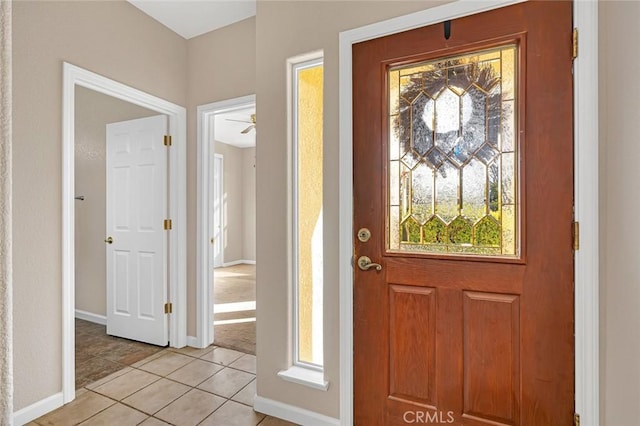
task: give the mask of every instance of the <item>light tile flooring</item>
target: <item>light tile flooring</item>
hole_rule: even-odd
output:
[[[242,426],[283,426],[291,423],[255,412],[252,408],[253,398],[255,394],[255,356],[224,348],[212,346],[206,349],[186,348],[177,349],[168,348],[76,391],[76,400],[28,424],[41,426],[92,425],[118,426],[139,425],[151,426],[162,425],[191,426],[199,425]]]

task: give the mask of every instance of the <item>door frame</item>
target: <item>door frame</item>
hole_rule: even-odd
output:
[[[599,425],[599,305],[598,173],[598,133],[598,2],[573,0],[574,27],[579,28],[580,52],[574,63],[574,178],[575,220],[580,222],[580,248],[575,253],[575,411],[580,414],[582,425]],[[522,0],[492,0],[480,2],[472,0],[460,0],[451,3],[392,19],[341,32],[339,36],[339,212],[340,340],[340,416],[342,425],[353,425],[353,267],[351,263],[354,245],[353,234],[353,215],[352,64],[352,44],[389,35],[522,2]]]
[[[211,139],[215,133],[215,115],[256,105],[256,95],[249,95],[197,106],[197,262],[197,288],[196,311],[197,319],[196,336],[194,340],[189,342],[190,346],[204,348],[214,342],[213,311],[213,261],[210,252],[211,246],[209,242],[210,229],[209,210],[210,195],[209,188],[210,169],[214,166],[211,163],[210,152],[215,150],[215,140],[210,144],[205,142]]]
[[[220,161],[220,177],[218,185],[220,190],[218,194],[220,198],[220,204],[222,207],[224,198],[223,194],[224,190],[224,156],[213,151],[209,154],[213,154],[210,158],[210,164],[213,164],[213,167],[210,167],[210,177],[209,182],[212,182],[215,175],[215,162],[218,158]],[[220,228],[223,229],[224,221],[224,210],[221,206],[221,210],[219,216]],[[216,224],[214,218],[209,211],[210,222],[210,226],[215,228]],[[220,254],[221,258],[220,267],[224,266],[224,250],[222,249]],[[211,259],[211,264],[212,268],[215,268],[215,253]],[[210,196],[214,191],[210,191]],[[217,242],[213,244],[215,246]]]
[[[62,164],[62,353],[62,374],[63,402],[67,403],[75,399],[75,198],[75,86],[81,86],[124,101],[167,115],[173,144],[168,154],[169,168],[169,215],[173,223],[168,249],[169,281],[169,299],[174,305],[173,315],[169,315],[169,344],[173,347],[184,347],[186,342],[186,198],[186,109],[178,105],[69,63],[63,62]]]

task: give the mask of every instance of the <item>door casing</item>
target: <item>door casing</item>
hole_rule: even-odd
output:
[[[63,319],[62,340],[62,379],[63,403],[67,403],[75,399],[75,210],[75,160],[74,156],[75,132],[74,128],[75,116],[75,86],[81,86],[136,105],[152,110],[169,117],[169,134],[172,135],[173,144],[169,151],[169,216],[173,223],[173,227],[169,241],[169,299],[173,304],[173,314],[169,316],[169,342],[171,347],[183,347],[187,344],[186,328],[186,236],[186,109],[178,105],[71,64],[63,62],[63,110],[62,199],[62,315]]]
[[[214,341],[213,312],[213,258],[211,254],[212,247],[210,243],[211,223],[209,219],[210,185],[210,172],[213,167],[210,154],[215,148],[213,137],[215,130],[215,115],[256,105],[256,95],[250,95],[197,106],[197,143],[198,147],[197,164],[197,264],[197,287],[196,336],[194,340],[189,342],[190,346],[205,348]]]
[[[579,28],[580,52],[574,63],[574,114],[575,166],[574,177],[575,199],[575,218],[580,224],[580,248],[575,254],[575,406],[583,425],[597,425],[599,421],[599,325],[598,264],[599,260],[598,239],[598,187],[597,174],[589,171],[598,170],[598,80],[597,25],[598,13],[597,2],[573,1],[574,27]],[[342,425],[353,425],[353,276],[352,257],[354,244],[353,209],[352,70],[352,45],[359,42],[486,11],[518,3],[523,0],[501,0],[482,2],[462,0],[455,2],[339,33],[339,151],[340,187],[339,200],[340,270],[340,417]]]

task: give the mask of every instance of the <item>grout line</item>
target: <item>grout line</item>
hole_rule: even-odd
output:
[[[255,375],[254,377],[249,383],[244,386],[230,397],[229,399],[234,401],[235,402],[248,406],[250,405],[244,404],[244,403],[239,401],[233,400],[233,398],[254,382],[256,379]],[[252,408],[253,408],[253,406],[249,406]]]
[[[100,410],[89,417],[85,419],[80,422],[81,423],[85,422],[113,406],[118,402],[116,401],[115,401],[111,398],[105,396],[106,398],[112,400],[110,401],[114,401],[114,403]],[[96,393],[96,394],[100,396],[104,396],[104,395]],[[61,407],[60,408],[64,407],[64,405]],[[87,391],[91,392],[90,390]]]
[[[178,381],[173,379],[166,376],[163,376],[133,367],[131,369],[137,369],[144,372],[154,375],[158,377],[158,379],[151,383],[122,398],[121,400],[116,400],[109,396],[87,389],[87,391],[93,392],[97,394],[105,397],[111,400],[129,407],[144,414],[149,416],[153,416],[165,408],[173,403],[178,399],[182,397],[189,392],[195,389],[215,396],[226,400],[222,403],[219,408],[227,402],[232,400],[231,398],[236,395],[239,391],[233,394],[232,397],[228,397],[203,389],[198,388],[198,386],[225,369],[226,368],[231,368],[229,367],[221,365],[223,368],[219,370],[199,383],[195,387]],[[163,378],[169,381],[188,387],[189,389],[179,396],[156,411],[150,415],[131,405],[123,401],[127,398],[133,395],[150,386],[158,381]],[[234,370],[240,371],[253,376],[252,382],[255,380],[255,375],[241,370],[233,369]],[[184,365],[185,366],[189,364],[194,361],[190,361],[190,362]],[[240,390],[244,389],[248,384],[243,387]],[[214,363],[213,364],[219,365],[221,364]],[[211,414],[217,410],[216,408]],[[167,374],[172,374],[172,372]],[[238,401],[233,401],[238,403]],[[118,376],[117,378],[122,376]],[[248,405],[242,404],[246,406]]]
[[[152,384],[157,382],[158,381],[164,377],[151,373],[147,372],[146,373],[159,377],[157,379],[150,383],[123,397],[122,398],[121,400],[117,400],[110,396],[106,395],[94,390],[87,389],[87,390],[115,401],[120,402],[125,399],[134,394],[148,387]],[[118,377],[118,378],[122,377],[126,374],[130,373],[126,373]],[[112,381],[110,381],[106,383],[110,383]]]

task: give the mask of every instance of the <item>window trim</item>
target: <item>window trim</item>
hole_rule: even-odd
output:
[[[291,287],[290,324],[290,333],[289,368],[279,372],[278,376],[284,380],[325,391],[328,389],[329,384],[324,378],[324,365],[320,365],[302,361],[298,358],[299,350],[299,314],[298,297],[299,293],[298,218],[298,122],[299,116],[297,106],[299,92],[298,77],[300,71],[320,65],[324,66],[324,52],[320,50],[291,58],[287,60],[287,110],[289,153],[289,170],[290,182],[289,186],[291,193],[288,210],[290,231],[289,246],[289,282]],[[322,309],[324,314],[324,305]]]

